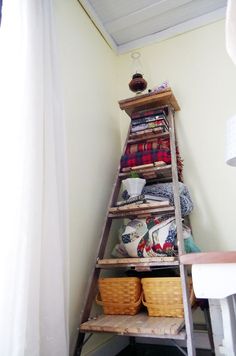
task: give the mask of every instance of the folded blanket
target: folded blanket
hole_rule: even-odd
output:
[[[135,219],[129,222],[125,225],[123,227],[119,237],[119,243],[116,244],[111,255],[117,258],[128,257],[145,257],[168,256],[173,256],[177,254],[178,250],[176,245],[177,237],[177,232],[175,219],[167,215],[157,217],[153,217],[145,219]],[[183,224],[183,232],[184,244],[186,253],[200,252],[199,248],[195,243],[191,234],[190,228]]]
[[[169,150],[170,148],[170,140],[168,139],[158,138],[152,141],[147,141],[135,144],[129,144],[126,149],[125,154],[132,154],[138,152],[148,151],[156,149],[163,150]]]
[[[152,109],[148,110],[146,109],[141,111],[133,112],[131,115],[131,117],[132,121],[136,121],[135,120],[140,118],[153,116],[158,115],[163,115],[165,118],[168,112],[168,109],[162,109],[158,108],[160,109]]]
[[[131,122],[132,127],[142,124],[150,123],[159,120],[161,120],[164,125],[168,128],[169,126],[167,121],[164,115],[157,115],[153,116],[149,116],[133,120]]]
[[[167,131],[168,129],[168,128],[165,123],[164,120],[156,120],[156,121],[145,123],[144,123],[134,126],[131,127],[131,131],[132,133],[148,129],[151,129],[159,127],[164,131]]]
[[[174,202],[173,187],[172,183],[157,183],[159,184],[147,185],[145,186],[142,192],[142,194],[149,194],[151,195],[164,197],[169,199],[171,205],[174,205]],[[180,198],[181,212],[182,216],[185,216],[190,214],[193,209],[193,205],[189,192],[187,188],[183,183],[179,182],[179,190]]]
[[[157,149],[149,151],[138,152],[131,154],[124,154],[121,158],[121,168],[128,167],[132,167],[151,163],[159,161],[163,161],[168,164],[172,163],[171,162],[171,157],[170,150],[160,150]]]

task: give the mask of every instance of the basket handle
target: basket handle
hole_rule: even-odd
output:
[[[97,304],[103,306],[103,303],[100,298],[100,296],[101,298],[100,293],[97,294],[95,299]]]
[[[142,304],[147,307],[148,305],[145,300],[144,293],[142,293]]]

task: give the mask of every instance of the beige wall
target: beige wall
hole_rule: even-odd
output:
[[[57,0],[55,4],[57,32],[59,39],[60,59],[62,74],[62,85],[64,91],[69,163],[69,179],[70,199],[69,204],[70,216],[70,331],[72,344],[75,337],[85,290],[91,269],[94,264],[97,247],[100,236],[107,204],[119,159],[120,151],[120,138],[119,115],[116,92],[116,70],[117,58],[99,34],[76,0],[69,1]],[[97,343],[93,340],[93,347]]]
[[[225,51],[224,26],[223,20],[154,45],[140,49],[143,66],[144,76],[147,80],[149,89],[167,79],[168,80],[182,109],[176,117],[177,133],[181,153],[184,160],[184,177],[192,196],[195,207],[194,212],[190,215],[195,239],[203,251],[236,249],[236,243],[234,223],[235,215],[236,189],[236,169],[226,165],[224,161],[225,135],[225,124],[228,117],[236,112],[236,67],[232,64]],[[120,99],[131,96],[127,86],[130,76],[130,53],[119,57],[119,74],[120,82],[119,93]],[[126,134],[128,120],[122,114],[122,137]]]

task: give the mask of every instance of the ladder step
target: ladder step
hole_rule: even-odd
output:
[[[97,261],[96,267],[106,269],[104,268],[125,267],[144,267],[165,266],[172,266],[179,265],[179,261],[177,257],[166,257],[162,256],[164,257],[159,257],[137,258],[120,258],[102,259]]]
[[[128,211],[124,211],[118,210],[114,211],[110,209],[110,211],[108,215],[109,218],[122,218],[127,217],[125,218],[142,217],[146,217],[152,215],[157,215],[165,213],[165,214],[170,213],[170,214],[174,213],[175,208],[171,206],[167,206],[158,208],[152,208],[142,209],[141,206],[137,209],[135,209]]]
[[[136,203],[128,204],[116,207],[111,207],[109,210],[110,213],[114,213],[114,214],[122,212],[129,212],[143,210],[147,210],[165,207],[169,207],[170,205],[168,200],[164,201],[155,201],[143,203]]]
[[[147,176],[148,178],[148,175],[163,178],[171,177],[171,165],[164,165],[166,166],[156,167],[144,168],[142,169],[140,165],[140,168],[135,170],[136,171],[137,171],[140,177],[144,178]],[[131,170],[127,172],[123,172],[119,173],[119,177],[122,178],[122,179],[130,176],[130,172],[132,172],[132,170]]]
[[[155,167],[163,167],[168,165],[163,161],[157,161],[149,164],[145,164],[137,166],[128,167],[122,168],[122,172],[125,173],[129,173],[133,171],[142,171],[147,169],[151,169]]]
[[[101,315],[94,318],[80,325],[80,332],[102,332],[115,333],[119,335],[139,336],[157,338],[180,339],[184,340],[186,338],[186,334],[184,330],[182,330],[184,326],[184,318],[160,317],[150,317],[145,313],[140,313],[133,316],[127,315]]]

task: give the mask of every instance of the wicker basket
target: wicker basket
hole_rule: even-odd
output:
[[[135,277],[122,277],[120,278],[100,278],[98,282],[99,290],[99,294],[96,299],[96,301],[98,304],[103,306],[104,314],[109,314],[132,315],[136,314],[140,310],[142,298],[141,292],[142,288],[140,279]]]
[[[164,277],[162,278],[144,278],[141,280],[143,288],[144,293],[142,303],[147,307],[149,316],[158,316],[165,317],[163,316],[174,317],[184,317],[184,312],[182,295],[181,278],[179,277]],[[196,298],[195,297],[193,291],[191,277],[188,280],[188,286],[190,294],[190,302],[192,306]]]

